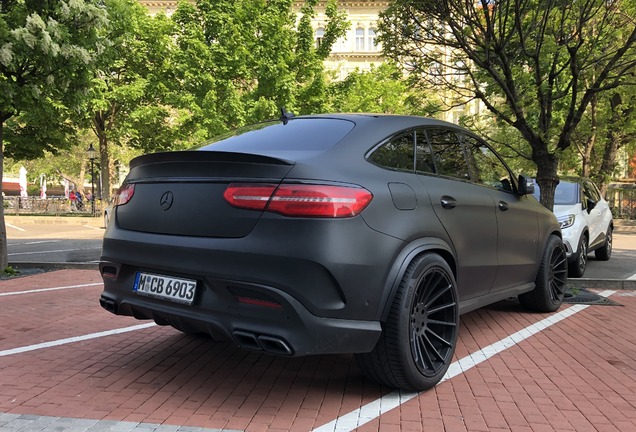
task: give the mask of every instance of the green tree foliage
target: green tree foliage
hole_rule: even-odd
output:
[[[69,118],[86,98],[85,90],[90,82],[91,72],[96,56],[105,46],[98,32],[107,22],[107,15],[99,0],[42,1],[38,0],[2,0],[0,4],[0,168],[4,163],[4,152],[11,156],[32,157],[43,154],[44,150],[55,151],[68,145],[68,135],[74,131]],[[7,267],[6,232],[3,212],[0,221],[0,272]]]
[[[439,102],[432,98],[426,98],[421,92],[412,90],[397,66],[391,62],[385,62],[367,72],[355,72],[348,75],[344,80],[329,85],[329,100],[334,111],[421,115],[428,116],[432,115],[439,110]]]
[[[326,85],[321,61],[330,53],[332,43],[346,32],[347,25],[344,15],[336,6],[336,0],[329,0],[327,6],[329,21],[320,47],[315,47],[310,21],[314,13],[315,0],[306,2],[302,9],[298,27],[292,8],[292,0],[252,0],[237,2],[229,0],[216,1],[200,0],[194,4],[182,2],[172,17],[176,25],[175,39],[178,46],[174,66],[174,83],[182,96],[181,106],[191,114],[187,123],[193,137],[205,138],[249,122],[258,121],[275,116],[282,106],[297,113],[320,111],[325,105]]]
[[[104,0],[110,20],[108,27],[104,29],[104,36],[111,42],[100,57],[97,70],[93,78],[87,110],[90,118],[90,127],[98,140],[99,161],[102,177],[102,190],[97,194],[108,201],[111,190],[111,180],[113,169],[111,143],[122,147],[128,146],[154,151],[178,147],[181,137],[178,132],[182,119],[181,112],[174,107],[176,97],[171,92],[169,83],[172,78],[172,63],[175,47],[172,37],[173,23],[165,15],[149,16],[144,8],[134,0]]]
[[[558,182],[558,164],[562,154],[572,143],[573,136],[593,98],[606,91],[617,88],[633,77],[636,60],[634,53],[636,30],[633,0],[586,0],[571,2],[548,0],[510,0],[492,1],[428,0],[416,2],[397,0],[383,13],[380,32],[386,54],[406,66],[413,76],[421,77],[420,84],[427,87],[448,88],[458,99],[477,98],[501,121],[516,129],[528,145],[527,151],[537,168],[537,179],[542,191],[541,202],[548,208],[553,208],[554,190]]]
[[[621,177],[629,173],[619,170],[618,158],[620,154],[633,155],[636,147],[636,89],[632,86],[623,86],[607,92],[592,100],[579,128],[573,135],[573,150],[566,156],[572,156],[568,165],[562,163],[562,169],[569,169],[574,172],[592,178],[604,192],[610,181],[617,177]]]

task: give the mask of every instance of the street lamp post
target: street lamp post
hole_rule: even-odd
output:
[[[95,195],[94,186],[94,161],[97,155],[97,152],[91,144],[87,150],[87,155],[91,163],[91,203],[92,215],[95,216],[95,198],[94,200]]]

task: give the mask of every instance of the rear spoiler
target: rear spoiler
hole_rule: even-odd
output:
[[[287,165],[294,165],[296,162],[264,155],[231,152],[202,150],[200,151],[185,151],[161,152],[144,155],[133,158],[130,162],[129,167],[132,168],[143,165],[167,162],[236,162],[264,164]]]

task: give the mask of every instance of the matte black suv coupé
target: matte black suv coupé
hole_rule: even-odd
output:
[[[517,294],[525,306],[540,311],[555,311],[562,303],[567,273],[567,260],[557,219],[530,196],[534,185],[523,176],[516,178],[490,147],[474,135],[452,124],[418,117],[375,115],[320,115],[292,117],[284,114],[279,120],[246,127],[195,150],[145,155],[132,160],[130,172],[116,199],[111,220],[105,234],[100,269],[105,283],[100,303],[108,311],[171,326],[185,333],[205,333],[215,339],[230,339],[241,347],[289,356],[353,352],[367,376],[388,386],[420,390],[435,386],[452,362],[461,314]]]

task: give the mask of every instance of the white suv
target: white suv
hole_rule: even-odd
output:
[[[611,210],[595,184],[588,179],[577,177],[562,177],[555,191],[554,210],[562,230],[563,240],[567,250],[568,260],[568,272],[570,277],[582,277],[586,269],[588,252],[594,251],[596,259],[605,261],[610,259],[612,248],[612,240],[613,222]],[[539,190],[538,185],[535,189],[535,197],[539,198]]]

